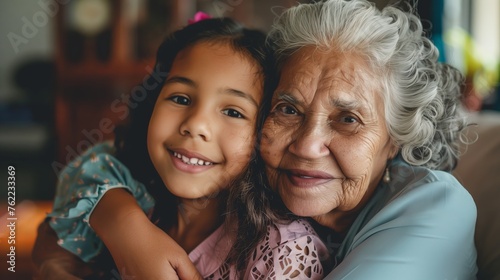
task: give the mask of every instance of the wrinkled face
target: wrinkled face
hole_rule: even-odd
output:
[[[256,74],[260,69],[246,57],[225,44],[217,43],[198,43],[178,53],[173,65],[155,105],[148,129],[148,150],[152,161],[159,175],[170,192],[179,198],[194,199],[209,196],[226,187],[228,183],[243,171],[248,164],[254,147],[256,118],[262,95],[263,80]]]
[[[390,142],[385,121],[379,83],[365,60],[357,54],[344,54],[333,52],[323,52],[307,47],[297,52],[284,63],[279,84],[273,96],[272,110],[264,125],[261,149],[261,153],[266,163],[266,170],[271,186],[278,191],[287,207],[294,213],[301,216],[310,216],[319,221],[330,216],[341,216],[356,210],[367,200],[382,177],[388,159],[395,155],[396,149]]]

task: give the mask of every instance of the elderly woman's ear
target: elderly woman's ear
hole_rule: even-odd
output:
[[[391,148],[389,154],[388,161],[389,161],[395,158],[397,155],[399,151],[399,147],[394,143],[392,143]]]

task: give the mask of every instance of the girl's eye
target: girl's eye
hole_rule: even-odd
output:
[[[191,104],[191,100],[188,98],[184,96],[171,96],[173,97],[169,97],[168,99],[180,105],[189,105]]]
[[[291,115],[298,115],[298,112],[295,107],[292,106],[288,104],[280,104],[282,105],[278,105],[276,109],[280,112],[284,114]]]
[[[241,113],[236,110],[232,109],[226,109],[222,111],[222,113],[230,117],[237,118],[244,118],[244,117]]]

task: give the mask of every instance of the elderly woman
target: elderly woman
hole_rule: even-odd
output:
[[[459,107],[462,77],[457,70],[437,62],[438,52],[435,46],[423,36],[422,25],[417,17],[392,7],[379,11],[366,1],[331,0],[292,8],[279,17],[268,39],[276,46],[281,78],[273,97],[272,110],[264,125],[261,143],[261,153],[265,161],[269,183],[280,195],[287,208],[297,215],[310,217],[329,229],[325,240],[341,246],[332,246],[336,266],[328,278],[335,279],[473,279],[476,272],[476,253],[473,240],[476,210],[470,195],[449,172],[457,162],[460,134],[465,123]]]
[[[319,224],[318,229],[330,249],[334,268],[326,279],[474,279],[476,272],[476,253],[473,238],[477,210],[469,193],[448,172],[456,165],[460,134],[466,123],[460,112],[461,76],[457,70],[437,62],[438,50],[424,35],[418,17],[392,7],[380,11],[365,0],[330,0],[311,4],[302,4],[288,10],[278,18],[269,35],[269,40],[275,47],[281,76],[262,132],[261,151],[270,187],[278,192],[287,208],[297,216],[310,217]],[[167,264],[175,269],[185,268],[189,260],[184,253],[164,257],[173,261]]]

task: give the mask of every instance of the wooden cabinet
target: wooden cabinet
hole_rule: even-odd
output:
[[[140,84],[154,66],[154,58],[156,46],[167,32],[171,23],[174,6],[168,1],[100,0],[75,0],[61,6],[56,19],[56,49],[57,87],[55,99],[55,116],[57,140],[57,162],[54,167],[61,167],[91,145],[114,137],[113,128],[127,120],[128,116],[127,99],[134,87]],[[148,12],[149,8],[154,8],[154,15]],[[153,24],[159,27],[147,30]],[[158,36],[153,37],[152,32],[157,32]]]

